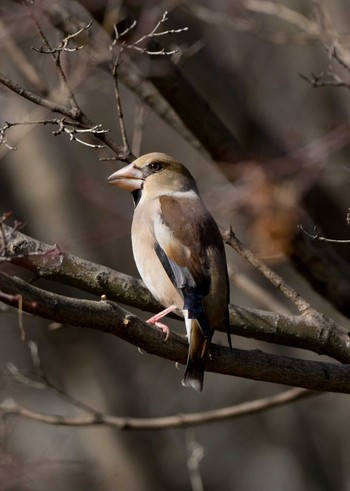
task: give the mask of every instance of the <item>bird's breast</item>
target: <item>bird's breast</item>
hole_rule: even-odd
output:
[[[160,211],[159,202],[155,201],[145,206],[141,201],[138,205],[135,210],[132,226],[132,245],[135,262],[140,275],[145,284],[152,294],[160,303],[166,307],[175,305],[181,310],[183,306],[183,300],[182,296],[172,283],[169,277],[163,267],[155,251],[156,240],[155,235],[155,223],[159,222],[160,218]]]

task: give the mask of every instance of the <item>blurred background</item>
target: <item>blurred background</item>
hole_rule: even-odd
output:
[[[106,39],[111,39],[113,23],[128,27],[134,18],[138,24],[126,39],[129,44],[150,31],[168,10],[168,20],[160,29],[189,29],[161,38],[168,49],[181,48],[171,60],[241,145],[242,153],[230,161],[211,158],[172,127],[121,81],[121,97],[127,132],[136,154],[164,151],[186,164],[196,179],[204,201],[222,228],[232,225],[237,235],[315,307],[346,326],[349,321],[308,284],[293,258],[293,242],[298,224],[316,223],[327,237],[346,239],[350,236],[346,220],[349,203],[349,161],[350,55],[349,46],[350,5],[348,0],[296,0],[273,2],[246,0],[206,0],[202,2],[119,0],[56,1],[35,1],[35,16],[54,47],[64,38],[54,8],[66,10],[65,21],[85,23],[91,18],[100,34],[100,44],[91,45],[88,30],[78,39],[85,49],[62,54],[62,65],[79,104],[94,123],[103,125],[119,143],[120,136],[112,78],[108,69],[110,53]],[[200,490],[191,485],[188,467],[194,448],[199,456],[198,472],[205,490],[283,491],[350,490],[348,414],[350,403],[346,395],[325,394],[261,414],[186,430],[121,432],[107,427],[85,428],[55,427],[15,418],[0,421],[0,490],[142,490]],[[109,414],[146,418],[214,409],[278,393],[286,387],[206,373],[204,392],[200,395],[181,386],[182,369],[165,360],[145,354],[111,335],[65,326],[55,329],[48,321],[24,315],[26,341],[21,341],[16,312],[5,308],[1,311],[0,388],[1,399],[11,396],[34,410],[63,415],[79,415],[79,410],[64,396],[52,388],[36,389],[15,379],[8,369],[10,363],[29,377],[34,370],[28,346],[30,339],[37,344],[44,373],[54,386],[97,410]],[[99,160],[114,155],[106,149],[93,149],[51,132],[58,128],[48,125],[28,125],[12,127],[6,134],[8,146],[0,146],[0,212],[13,211],[13,219],[27,222],[22,232],[74,254],[137,277],[129,236],[133,207],[129,194],[108,186],[105,180],[121,163]],[[23,4],[5,0],[0,4],[0,72],[49,99],[65,102],[51,57],[32,51],[42,45]],[[227,250],[233,304],[295,314],[291,306],[232,250]],[[0,86],[0,123],[50,119],[56,116]],[[234,346],[320,360],[311,353],[233,336]],[[152,80],[157,61],[127,50],[146,79]],[[59,284],[41,281],[36,285],[68,295],[89,299],[94,297]],[[30,279],[32,274],[4,264],[1,269]],[[349,261],[349,245],[334,246],[344,261]],[[210,122],[205,113],[196,117],[210,135]],[[173,329],[183,333],[182,322],[168,321]],[[313,88],[304,77],[324,86]],[[184,102],[191,118],[191,99]],[[142,130],[135,130],[141,120]]]

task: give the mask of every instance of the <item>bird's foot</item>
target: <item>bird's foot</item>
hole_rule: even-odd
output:
[[[170,330],[168,326],[160,321],[160,319],[161,319],[169,313],[173,311],[177,308],[175,305],[171,306],[148,319],[147,322],[158,327],[161,331],[165,333],[165,340],[167,340],[170,335]]]
[[[166,340],[168,339],[170,335],[170,331],[169,327],[165,324],[158,321],[152,321],[152,323],[150,318],[147,322],[158,327],[161,331],[165,333],[165,337],[164,340]]]

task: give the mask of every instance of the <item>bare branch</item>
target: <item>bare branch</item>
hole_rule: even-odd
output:
[[[126,49],[133,49],[138,51],[141,53],[151,55],[171,55],[178,52],[178,49],[169,51],[163,48],[159,50],[150,50],[146,48],[142,48],[138,45],[147,40],[162,36],[172,34],[176,34],[187,30],[188,28],[175,29],[162,31],[158,31],[159,27],[167,20],[167,12],[165,12],[161,20],[158,22],[150,33],[146,34],[131,44],[128,44],[120,39],[136,27],[136,21],[135,21],[121,33],[118,32],[117,26],[114,26],[114,39],[110,47],[113,52],[116,46],[118,49],[115,59],[112,63],[112,72],[115,89],[115,95],[117,107],[117,111],[123,144],[125,153],[132,154],[128,140],[123,114],[120,95],[118,76],[118,70],[120,65],[122,53]]]
[[[0,145],[5,145],[8,149],[12,151],[17,149],[17,148],[8,144],[8,140],[6,137],[6,130],[10,127],[7,122],[1,129],[0,127]]]
[[[59,53],[57,53],[52,49],[48,40],[36,18],[33,12],[31,7],[31,3],[27,0],[22,0],[22,3],[26,8],[28,15],[32,22],[40,38],[45,50],[50,54],[55,65],[61,85],[67,97],[68,101],[70,107],[76,111],[80,110],[76,100],[76,99],[73,93],[70,89],[66,76],[63,70],[61,65]]]
[[[312,308],[310,304],[298,294],[295,290],[285,283],[285,281],[277,274],[271,270],[250,251],[244,245],[235,235],[231,227],[223,234],[225,242],[232,247],[254,267],[261,273],[296,306],[299,312],[303,314]]]
[[[172,50],[168,50],[164,48],[158,49],[149,49],[138,46],[145,41],[159,37],[167,36],[168,35],[181,33],[187,31],[188,27],[181,28],[177,29],[171,29],[162,31],[158,31],[161,25],[168,20],[168,13],[169,12],[165,11],[161,19],[157,22],[155,26],[150,33],[144,35],[140,38],[131,44],[126,44],[128,43],[120,41],[120,46],[125,49],[132,49],[144,54],[159,56],[158,55],[164,56],[163,55],[167,56],[175,54],[179,52],[179,48]],[[120,38],[124,34],[118,34],[116,31],[116,40]],[[136,22],[128,29],[129,31],[136,26]]]
[[[130,147],[125,126],[124,118],[123,114],[119,88],[118,75],[118,69],[120,62],[122,50],[120,49],[117,54],[115,60],[112,65],[112,74],[114,83],[116,104],[117,108],[117,112],[123,145],[125,153],[132,154]]]
[[[73,121],[69,121],[65,118],[48,119],[30,121],[12,122],[6,122],[4,126],[0,130],[0,144],[5,142],[4,138],[7,130],[12,127],[27,125],[46,125],[51,124],[60,126],[59,128],[51,133],[55,136],[57,136],[63,133],[68,134],[70,141],[75,141],[86,146],[93,148],[105,148],[105,145],[92,144],[82,140],[75,135],[79,134],[88,133],[97,136],[101,134],[108,133],[109,129],[103,129],[101,124],[98,124],[90,128],[84,128],[81,123]],[[11,150],[15,150],[15,147],[10,148]]]
[[[299,76],[304,80],[309,83],[311,87],[316,88],[331,87],[335,87],[340,88],[338,87],[350,88],[350,82],[346,82],[338,77],[335,73],[326,73],[322,72],[318,75],[313,74],[312,73],[310,77],[300,73]],[[327,78],[330,74],[331,77]]]
[[[17,94],[27,99],[32,102],[49,110],[49,111],[56,112],[80,124],[85,128],[97,128],[98,126],[91,121],[79,108],[71,108],[54,102],[47,99],[24,88],[20,85],[0,73],[0,83],[1,83]],[[124,161],[131,161],[133,157],[125,153],[123,146],[119,145],[103,129],[103,132],[97,131],[93,132],[94,136],[99,139],[108,146],[116,153],[119,160]]]
[[[71,48],[68,47],[70,41],[80,34],[84,31],[89,29],[94,21],[91,20],[88,24],[84,26],[75,32],[71,34],[66,36],[56,48],[49,49],[49,50],[41,48],[37,48],[33,47],[32,49],[40,53],[47,54],[52,54],[56,53],[60,54],[62,52],[72,52],[83,49],[84,45],[76,45],[75,47]]]
[[[47,388],[47,386],[45,382],[39,381],[33,380],[33,379],[26,376],[18,370],[18,368],[12,363],[7,363],[6,367],[11,376],[13,377],[14,381],[20,384],[33,389],[39,390],[43,390]]]
[[[304,229],[302,225],[298,225],[298,229],[300,230],[309,237],[314,240],[320,241],[321,242],[325,242],[341,244],[350,244],[350,239],[333,239],[327,238],[318,234],[317,233],[313,235],[308,232]],[[317,229],[315,226],[315,231],[316,233]]]
[[[35,240],[17,231],[6,249],[7,255],[5,259],[29,270],[42,277],[69,285],[94,294],[100,297],[104,294],[108,299],[151,312],[159,312],[162,308],[154,299],[141,280],[132,277],[64,252],[60,249]],[[301,316],[283,315],[271,312],[234,306],[230,310],[230,321],[232,333],[268,342],[297,347],[310,350],[320,354],[326,354],[344,363],[348,363],[350,359],[348,330],[342,327],[311,309]],[[6,234],[11,234],[11,229],[6,227]]]
[[[75,125],[69,124],[73,128],[69,128],[66,123],[64,118],[56,121],[59,126],[59,129],[53,132],[53,136],[57,136],[64,132],[68,134],[70,141],[75,141],[89,147],[94,148],[105,148],[105,145],[92,144],[82,140],[75,135],[83,133],[89,133],[95,136],[95,135],[107,133],[109,130],[102,129],[102,125],[98,124],[90,128],[84,128],[86,129],[79,128]]]
[[[56,112],[74,120],[79,120],[81,112],[78,108],[70,108],[47,99],[26,89],[20,85],[0,73],[0,83],[1,83],[17,94],[27,99],[32,102],[41,106],[53,112]]]
[[[300,230],[298,230],[294,238],[293,237],[292,252],[290,258],[294,266],[320,295],[327,299],[340,312],[347,317],[350,318],[350,265],[329,243],[316,241],[309,237]],[[313,229],[314,225],[309,218],[306,222],[309,229]]]
[[[19,294],[24,297],[23,307],[25,311],[56,322],[97,330],[112,334],[138,347],[143,351],[183,364],[186,364],[188,347],[187,342],[182,336],[172,333],[165,343],[163,333],[157,328],[149,325],[110,301],[91,301],[71,298],[49,292],[33,286],[16,277],[11,277],[4,273],[0,272],[0,279],[2,286],[2,291],[10,297],[3,302],[18,307],[14,297]],[[211,356],[207,361],[206,370],[218,373],[301,387],[313,390],[332,392],[350,393],[350,372],[347,365],[340,365],[336,363],[317,362],[265,353],[258,350],[249,351],[237,349],[232,350],[212,343],[210,350]],[[323,341],[327,347],[327,336]],[[349,351],[349,342],[346,349]]]
[[[12,399],[5,399],[0,405],[0,413],[4,416],[17,416],[52,425],[60,425],[80,427],[100,425],[106,425],[114,427],[121,430],[159,430],[164,429],[189,427],[224,421],[262,412],[270,409],[279,407],[304,398],[316,395],[317,393],[300,389],[291,389],[280,394],[252,401],[243,403],[234,406],[198,413],[181,414],[172,416],[153,418],[142,418],[120,417],[102,414],[97,412],[84,416],[70,417],[58,415],[51,415],[32,410],[21,405]]]

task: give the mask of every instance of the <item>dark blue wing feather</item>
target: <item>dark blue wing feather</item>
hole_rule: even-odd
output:
[[[176,288],[181,291],[184,299],[183,309],[188,311],[188,317],[191,319],[196,319],[200,326],[203,335],[207,338],[211,337],[212,333],[203,307],[203,295],[196,283],[191,273],[187,267],[182,267],[168,257],[166,253],[157,242],[155,249],[157,255],[170,279]]]

